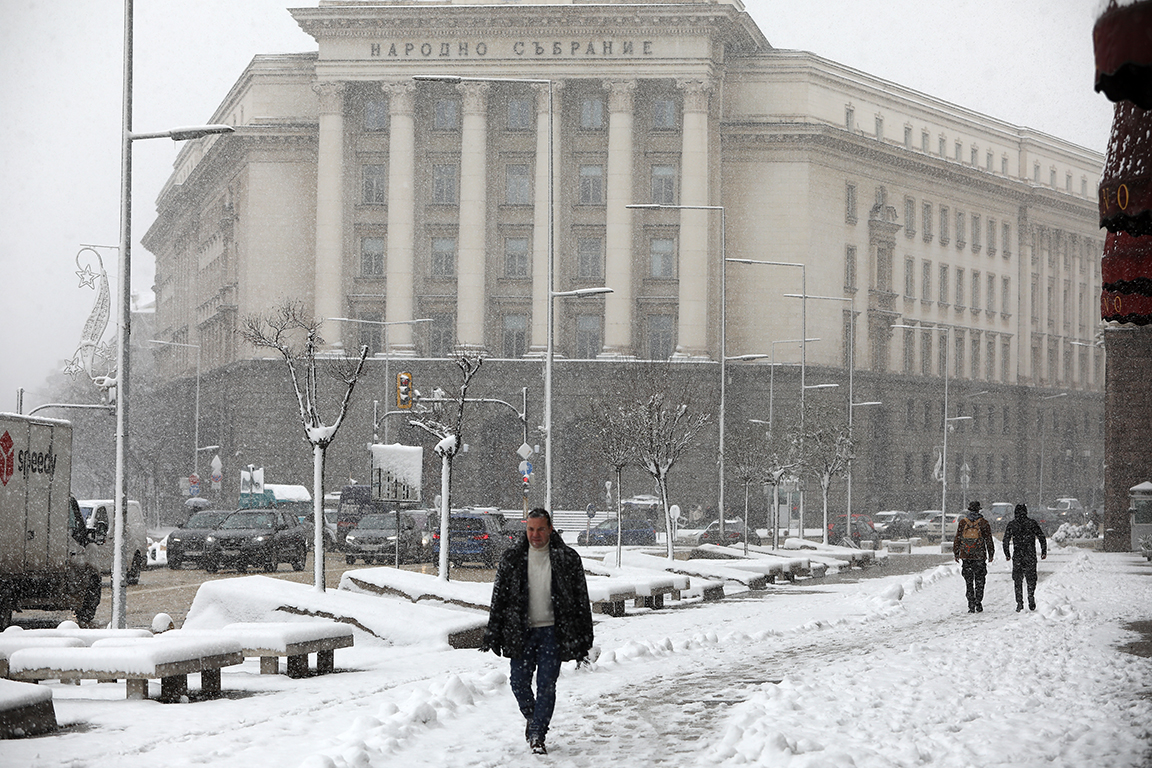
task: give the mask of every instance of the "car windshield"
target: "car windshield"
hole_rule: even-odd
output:
[[[261,512],[242,512],[232,514],[220,525],[220,529],[263,529],[270,530],[274,529],[275,515],[271,513]]]
[[[395,530],[397,526],[397,516],[394,514],[374,514],[363,517],[356,527],[359,529],[388,530]]]
[[[204,511],[193,513],[187,521],[184,527],[191,529],[201,529],[214,528],[231,513],[225,512]]]

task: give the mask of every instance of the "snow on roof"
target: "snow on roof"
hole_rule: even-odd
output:
[[[305,486],[300,485],[274,484],[266,483],[264,485],[265,490],[272,493],[277,502],[308,502],[312,500],[311,494]]]

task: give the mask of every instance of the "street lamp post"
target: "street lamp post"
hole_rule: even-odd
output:
[[[120,240],[118,269],[120,278],[120,313],[118,333],[116,388],[117,420],[115,462],[115,509],[111,623],[116,628],[124,628],[126,624],[126,587],[124,579],[124,525],[127,497],[126,463],[129,417],[131,303],[131,218],[132,186],[132,141],[156,138],[169,138],[175,141],[185,141],[215,134],[231,133],[235,129],[226,125],[209,125],[174,128],[167,131],[150,133],[133,133],[133,0],[125,0],[124,10],[123,85],[122,106]]]
[[[624,207],[631,209],[651,210],[660,209],[719,211],[721,219],[721,230],[720,245],[721,257],[720,352],[719,356],[720,368],[718,459],[719,480],[718,485],[718,515],[720,541],[725,540],[725,423],[726,387],[726,265],[729,260],[726,256],[726,217],[724,205],[685,205],[649,203],[651,204],[629,204]]]

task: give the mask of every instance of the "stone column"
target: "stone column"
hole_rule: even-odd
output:
[[[529,356],[542,356],[546,353],[548,328],[547,323],[549,292],[548,277],[550,259],[554,257],[550,248],[554,248],[555,228],[554,212],[559,207],[555,198],[558,193],[553,182],[554,174],[560,167],[559,145],[560,122],[556,117],[561,111],[560,94],[564,82],[552,81],[551,86],[551,108],[548,84],[536,84],[536,134],[532,277],[532,299],[531,340]],[[552,148],[552,167],[548,166],[550,144]],[[551,145],[549,139],[550,125],[553,132]],[[549,193],[551,188],[554,196],[550,202]]]
[[[383,84],[382,89],[389,97],[390,124],[389,135],[386,282],[385,318],[388,323],[416,319],[414,297],[415,223],[414,175],[415,171],[414,81],[398,81]],[[413,325],[401,324],[387,328],[389,351],[405,356],[414,356]]]
[[[633,259],[633,220],[635,212],[624,207],[633,202],[633,103],[637,82],[633,80],[605,81],[604,86],[608,92],[609,116],[608,154],[606,173],[606,198],[605,284],[614,290],[605,296],[604,345],[600,357],[632,357]]]
[[[681,209],[680,214],[679,245],[679,315],[677,347],[674,357],[682,359],[709,359],[707,339],[709,280],[709,241],[710,223],[719,211]],[[708,205],[710,188],[708,154],[709,95],[712,85],[710,80],[679,80],[677,84],[684,92],[680,192],[682,205]],[[717,349],[711,357],[718,361],[723,353]],[[719,260],[719,248],[715,256]]]
[[[343,196],[343,137],[344,125],[343,116],[345,84],[336,82],[317,83],[313,88],[319,98],[319,124],[317,168],[314,317],[320,319],[343,315],[343,263],[344,259]],[[331,342],[333,346],[343,346],[338,342]]]
[[[484,82],[464,82],[456,87],[463,96],[461,141],[457,292],[457,344],[460,349],[472,353],[478,353],[484,350],[486,303],[485,283],[487,218],[486,211],[486,167],[487,145],[486,137],[487,93],[491,84]]]

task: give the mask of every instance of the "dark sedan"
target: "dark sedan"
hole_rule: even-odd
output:
[[[624,518],[621,539],[622,543],[626,545],[651,545],[656,543],[656,532],[652,522],[642,518]],[[613,517],[605,520],[589,530],[580,532],[577,537],[577,545],[612,546],[617,545],[618,535],[617,520]]]
[[[186,522],[168,535],[166,548],[168,568],[179,569],[186,562],[203,565],[205,550],[205,539],[233,512],[226,510],[201,510],[192,513]]]
[[[204,566],[211,573],[226,565],[231,565],[243,572],[250,566],[262,568],[266,572],[275,571],[281,562],[287,562],[297,571],[304,570],[308,546],[307,532],[293,513],[267,509],[250,509],[231,513],[205,541]]]

